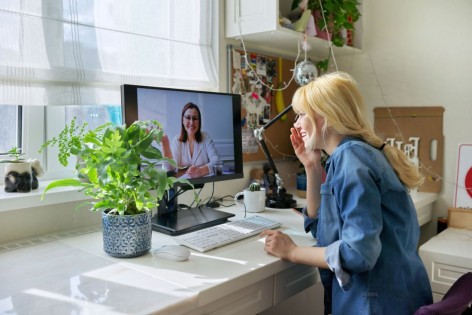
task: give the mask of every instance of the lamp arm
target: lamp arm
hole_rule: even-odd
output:
[[[260,128],[254,130],[254,133],[257,138],[261,139],[263,133],[265,129],[268,129],[272,124],[276,122],[284,115],[291,110],[292,110],[292,104],[291,104],[288,106],[281,112],[272,119],[266,124]],[[257,135],[256,133],[257,131]]]
[[[281,177],[278,172],[277,168],[273,159],[269,151],[264,139],[264,131],[277,121],[284,115],[292,109],[292,105],[289,105],[281,112],[266,124],[260,128],[254,130],[254,136],[258,141],[271,167],[274,172],[274,176],[275,176],[278,193],[282,192],[283,186],[283,181]]]
[[[276,167],[275,163],[270,153],[263,137],[262,138],[258,138],[258,141],[269,163],[271,168],[274,172],[274,174],[276,177],[277,180],[279,178],[278,171]],[[277,186],[279,186],[278,184]]]

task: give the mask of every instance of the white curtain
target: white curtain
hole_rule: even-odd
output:
[[[218,85],[214,58],[212,54],[211,21],[211,0],[0,0],[0,104],[43,105],[96,105],[121,103],[120,87],[123,83],[156,86],[168,86],[195,89],[217,90]]]

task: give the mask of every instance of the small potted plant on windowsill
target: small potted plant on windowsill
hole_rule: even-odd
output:
[[[151,247],[152,226],[151,221],[151,210],[157,207],[168,189],[172,188],[176,182],[181,182],[191,185],[187,180],[168,176],[166,170],[157,166],[165,162],[175,165],[174,161],[163,156],[161,152],[153,143],[160,145],[163,134],[163,129],[158,121],[138,121],[128,126],[117,126],[109,123],[92,130],[81,133],[73,133],[77,141],[68,153],[81,159],[81,165],[77,170],[86,180],[75,178],[61,179],[53,181],[45,188],[42,198],[52,189],[60,187],[80,187],[86,196],[92,198],[91,211],[102,211],[103,239],[104,251],[113,257],[133,257],[145,254]],[[56,142],[47,142],[48,145],[67,142],[70,133],[64,132],[59,135]],[[65,128],[70,131],[70,125]]]
[[[24,155],[18,147],[14,147],[8,151],[9,158],[0,161],[0,163],[5,163],[5,192],[29,192],[33,189],[37,189],[39,185],[37,177],[42,176],[44,172],[40,165],[39,161],[36,159],[30,159],[26,160],[21,156]]]

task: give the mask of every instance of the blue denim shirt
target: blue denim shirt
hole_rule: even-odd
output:
[[[326,181],[321,187],[321,202],[317,217],[313,220],[305,216],[305,230],[311,232],[317,240],[317,246],[326,247],[326,259],[330,269],[320,269],[321,279],[325,288],[325,314],[387,314],[404,315],[413,314],[420,306],[432,303],[432,292],[426,271],[417,251],[419,236],[419,226],[415,207],[407,190],[399,180],[394,171],[381,151],[356,138],[346,136],[326,163]]]

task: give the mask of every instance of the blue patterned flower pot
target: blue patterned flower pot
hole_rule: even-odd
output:
[[[109,215],[102,211],[103,246],[106,253],[114,257],[134,257],[144,255],[151,249],[152,227],[151,218],[152,214],[149,212],[136,215],[126,215],[122,216],[118,215]]]

